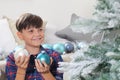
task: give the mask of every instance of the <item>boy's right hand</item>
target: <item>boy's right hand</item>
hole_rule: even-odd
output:
[[[16,64],[18,68],[17,67],[16,78],[15,80],[25,80],[26,69],[28,65],[30,57],[31,56],[22,55],[24,56],[19,56],[19,57],[15,59],[15,64]]]
[[[15,63],[19,69],[20,68],[26,70],[27,67],[29,62],[30,56],[30,55],[27,56],[25,55],[21,56],[19,56],[16,60],[15,58]]]

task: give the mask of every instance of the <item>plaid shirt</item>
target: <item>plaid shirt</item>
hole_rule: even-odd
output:
[[[50,70],[53,75],[56,79],[57,80],[63,80],[63,73],[61,73],[57,72],[58,62],[63,61],[62,57],[56,52],[53,50],[47,49],[43,49],[45,48],[41,47],[40,46],[41,50],[45,50],[48,54],[49,56],[53,58],[53,62],[50,67]],[[35,59],[37,55],[35,56],[31,55],[30,58],[30,59],[27,70],[26,71],[25,80],[44,80],[44,79],[40,73],[35,69],[35,64],[34,59]],[[8,55],[7,60],[6,68],[5,71],[6,69],[7,80],[15,80],[17,69],[17,65],[16,67],[15,62],[13,52],[12,52]]]

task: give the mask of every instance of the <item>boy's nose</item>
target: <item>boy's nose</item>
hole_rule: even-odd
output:
[[[34,34],[35,35],[40,35],[40,32],[39,31],[35,31]]]

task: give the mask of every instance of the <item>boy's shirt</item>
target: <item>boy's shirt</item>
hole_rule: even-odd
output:
[[[44,49],[41,45],[40,49],[41,47],[41,50],[45,50],[48,54],[49,56],[53,58],[53,62],[50,67],[50,70],[53,75],[54,77],[55,75],[56,80],[63,80],[63,73],[61,73],[57,72],[58,64],[58,62],[62,62],[63,60],[59,53],[55,52],[54,50],[46,49]],[[38,72],[37,71],[35,67],[35,65],[34,58],[35,60],[37,55],[35,56],[31,55],[30,58],[30,59],[26,73],[25,80],[44,80],[44,79],[40,73]],[[17,69],[17,65],[16,67],[15,62],[13,52],[11,53],[10,54],[7,58],[6,70],[7,80],[15,80]]]

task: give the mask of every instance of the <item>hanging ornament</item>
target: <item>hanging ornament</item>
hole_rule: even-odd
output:
[[[62,54],[66,51],[65,50],[64,44],[60,43],[57,43],[53,45],[53,50],[54,50],[60,53],[61,54]]]
[[[66,53],[70,53],[74,51],[74,46],[71,42],[67,42],[63,45],[65,46],[65,51]]]
[[[38,54],[37,59],[39,59],[41,63],[43,60],[45,62],[47,62],[45,63],[49,65],[50,63],[50,56],[44,51],[42,51]]]
[[[20,56],[26,55],[27,57],[29,55],[28,51],[22,46],[17,46],[16,48],[15,46],[14,53],[14,58],[16,59]]]
[[[52,44],[42,44],[43,48],[48,49],[52,49],[53,45],[52,47]]]

